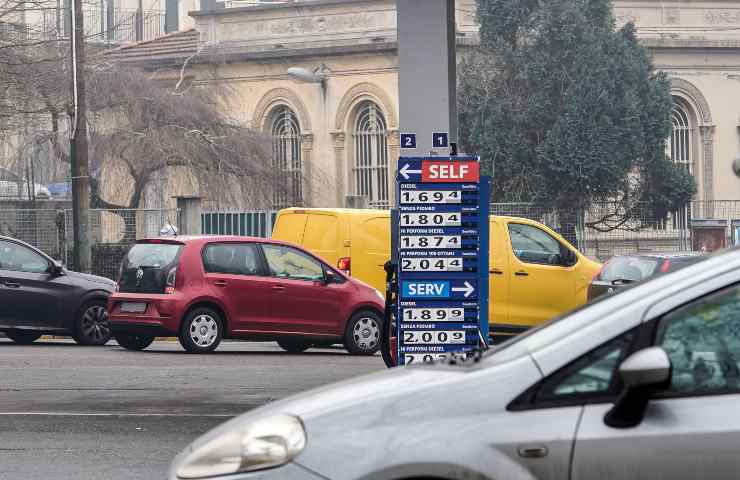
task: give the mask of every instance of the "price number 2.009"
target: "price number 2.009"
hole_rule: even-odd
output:
[[[461,191],[455,190],[448,191],[412,190],[403,190],[401,193],[401,204],[460,204],[462,195]]]
[[[442,331],[431,330],[427,331],[403,331],[403,340],[405,345],[420,344],[464,344],[466,340],[465,335],[465,331],[460,330],[450,331]]]

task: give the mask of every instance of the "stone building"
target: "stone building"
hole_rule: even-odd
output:
[[[110,54],[118,59],[156,71],[159,78],[177,81],[181,75],[202,86],[225,85],[234,93],[228,106],[231,115],[273,136],[273,165],[285,173],[288,194],[275,199],[275,205],[338,206],[360,203],[379,208],[392,203],[395,158],[399,155],[396,12],[394,0],[312,0],[259,5],[254,2],[180,0],[180,31],[154,41],[123,47]],[[697,178],[699,200],[740,200],[740,180],[732,174],[731,162],[740,152],[740,0],[695,1],[617,0],[614,13],[619,22],[635,21],[641,40],[652,51],[657,67],[671,76],[675,103],[673,115],[674,131],[666,147],[674,161],[685,164]],[[460,51],[478,45],[474,0],[458,0],[456,9],[458,29],[457,40]],[[290,66],[314,71],[321,80],[312,84],[287,75]]]

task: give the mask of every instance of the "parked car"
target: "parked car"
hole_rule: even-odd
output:
[[[19,240],[0,236],[0,314],[0,331],[16,343],[27,344],[34,342],[44,334],[69,335],[80,345],[103,345],[110,339],[107,310],[107,298],[117,285],[111,280],[102,277],[69,271],[60,264],[39,250]]]
[[[740,444],[740,315],[740,250],[734,250],[666,275],[657,276],[617,295],[607,296],[469,359],[397,368],[322,388],[261,407],[225,423],[197,439],[173,461],[170,479],[371,479],[547,479],[598,478],[621,480],[647,477],[677,480],[736,479],[740,464],[735,445]]]
[[[277,341],[282,348],[290,352],[301,352],[311,347],[341,343],[353,354],[373,354],[378,350],[382,323],[383,297],[376,289],[345,275],[299,247],[283,242],[247,237],[167,237],[139,241],[129,251],[122,264],[118,292],[109,297],[109,305],[113,334],[122,347],[132,350],[146,349],[157,335],[177,336],[186,351],[204,353],[215,350],[223,338]]]
[[[596,275],[591,283],[588,296],[589,300],[604,294],[613,294],[628,286],[656,275],[663,273],[671,272],[702,260],[704,258],[700,252],[676,252],[672,253],[655,253],[615,256],[604,264],[600,272]]]
[[[489,303],[490,332],[497,337],[514,335],[587,302],[589,283],[601,266],[587,258],[557,233],[539,222],[518,217],[490,216],[490,291],[494,292]],[[272,238],[298,244],[343,271],[385,292],[384,263],[390,259],[390,214],[387,210],[323,209],[290,208],[278,212]]]

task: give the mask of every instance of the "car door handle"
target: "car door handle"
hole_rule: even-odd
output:
[[[228,285],[228,282],[223,280],[216,280],[215,282],[214,280],[214,285],[220,287],[224,287]]]
[[[275,291],[280,292],[281,292],[285,290],[285,287],[281,285],[276,285],[271,288]]]
[[[15,282],[9,281],[5,281],[4,284],[6,287],[11,288],[20,288],[21,286],[20,284]]]
[[[547,456],[548,452],[547,447],[543,446],[534,446],[530,447],[519,447],[518,452],[519,456],[523,458],[542,458]]]
[[[525,271],[518,271],[514,273],[516,274],[514,275],[519,276],[528,276],[529,274]]]
[[[495,269],[491,269],[490,272],[491,274],[500,275],[504,273],[502,270],[493,268]]]

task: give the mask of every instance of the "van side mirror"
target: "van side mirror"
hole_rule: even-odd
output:
[[[578,260],[576,253],[568,248],[564,247],[561,247],[561,252],[560,256],[561,260],[563,266],[569,267],[575,265]]]
[[[619,367],[619,374],[624,384],[624,388],[614,406],[604,417],[605,424],[614,428],[630,428],[640,424],[651,395],[670,386],[672,368],[670,360],[666,352],[660,347],[651,347],[636,352],[626,359]]]

